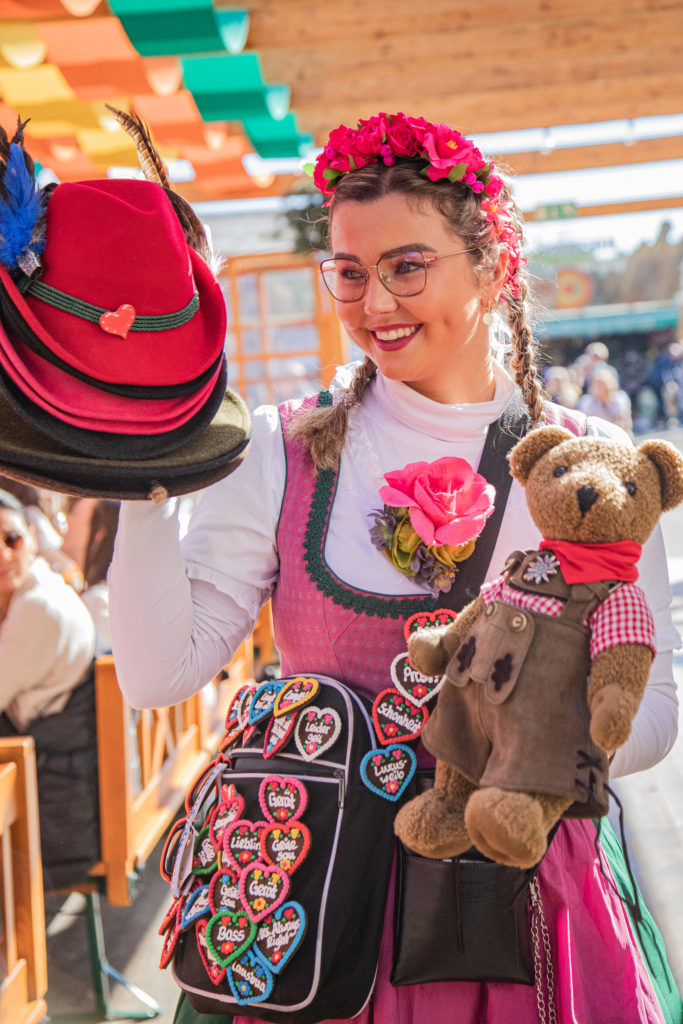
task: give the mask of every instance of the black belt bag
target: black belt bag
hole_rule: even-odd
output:
[[[532,985],[534,981],[534,968],[530,937],[529,882],[536,872],[502,865],[488,860],[473,849],[458,858],[439,860],[421,857],[399,844],[395,914],[394,957],[390,981],[397,986],[437,981],[468,980],[511,982]]]

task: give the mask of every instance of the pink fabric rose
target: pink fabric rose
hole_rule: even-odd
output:
[[[387,484],[378,493],[387,506],[407,508],[413,528],[427,546],[447,544],[453,546],[464,544],[481,534],[487,518],[494,512],[495,489],[463,459],[446,457],[432,463],[420,462],[409,464],[404,469],[384,474]]]

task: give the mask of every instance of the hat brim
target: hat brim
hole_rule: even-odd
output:
[[[71,413],[67,422],[63,404],[50,403],[34,389],[31,378],[21,376],[12,360],[24,348],[19,341],[9,353],[2,344],[8,337],[0,326],[0,390],[19,415],[75,452],[97,458],[145,459],[165,454],[199,435],[212,420],[223,399],[227,383],[227,366],[224,358],[213,380],[194,398],[180,400],[185,407],[180,415],[167,407],[177,405],[179,400],[139,401],[108,395],[68,376],[55,367],[45,364],[50,374],[60,376],[63,402],[69,396],[72,406],[81,398],[83,408],[94,415],[80,417]],[[94,414],[112,404],[119,413],[118,423],[104,415],[98,419]],[[143,415],[154,416],[158,407],[163,419],[142,425],[140,421]]]
[[[250,417],[244,401],[228,387],[213,419],[200,435],[166,455],[140,460],[100,458],[77,454],[63,446],[59,440],[37,429],[18,415],[4,396],[0,394],[0,471],[16,480],[68,494],[123,500],[146,499],[160,487],[171,497],[199,490],[230,474],[245,456],[250,440]]]

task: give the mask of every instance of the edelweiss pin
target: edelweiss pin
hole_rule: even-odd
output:
[[[542,582],[548,582],[550,577],[556,574],[559,567],[559,563],[556,557],[552,552],[540,554],[529,564],[522,578],[526,581],[538,584]]]

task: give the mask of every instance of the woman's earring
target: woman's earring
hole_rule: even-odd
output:
[[[493,319],[493,303],[489,300],[486,312],[483,316],[483,322],[488,326],[492,325]]]

